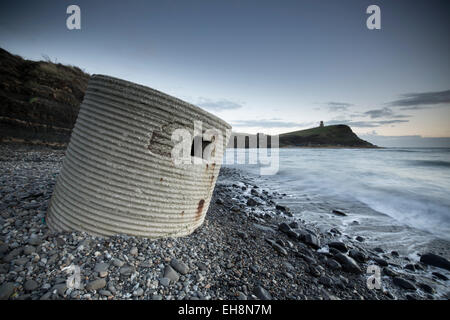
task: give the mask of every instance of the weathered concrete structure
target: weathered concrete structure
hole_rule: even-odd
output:
[[[201,225],[204,220],[221,165],[223,154],[231,132],[231,126],[215,116],[197,107],[150,88],[102,75],[93,75],[90,81],[71,138],[47,214],[48,225],[54,230],[79,230],[98,235],[126,234],[153,238],[188,235]],[[223,137],[223,141],[214,145],[212,162],[200,158],[200,164],[175,165],[170,153],[176,143],[172,141],[172,133],[177,129],[186,129],[193,137],[198,135],[194,130],[194,121],[201,121],[203,134],[207,129],[216,129]]]

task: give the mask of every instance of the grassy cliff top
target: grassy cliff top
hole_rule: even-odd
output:
[[[329,125],[331,126],[318,127],[286,133],[280,135],[280,147],[305,147],[309,146],[314,147],[361,147],[372,148],[376,146],[366,141],[361,139],[353,132],[349,126],[345,125]]]

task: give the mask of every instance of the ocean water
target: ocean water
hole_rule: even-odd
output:
[[[260,164],[224,164],[224,166],[235,167],[250,175],[265,187],[289,194],[282,202],[290,206],[298,217],[322,227],[325,229],[337,226],[352,236],[360,235],[366,238],[375,245],[382,243],[386,247],[411,253],[435,240],[442,240],[440,250],[449,251],[448,244],[450,240],[450,149],[428,149],[422,148],[412,149],[396,148],[374,149],[335,149],[301,148],[297,149],[279,149],[279,171],[274,175],[260,175]],[[257,153],[257,149],[245,149],[233,150],[228,149],[226,153],[235,152],[248,155]],[[330,212],[334,209],[338,209],[347,213],[348,217],[338,217]]]

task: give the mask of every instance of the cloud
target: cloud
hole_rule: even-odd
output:
[[[412,110],[428,108],[426,106],[441,104],[450,104],[450,90],[445,91],[428,92],[418,93],[410,93],[402,95],[402,99],[400,99],[386,103],[390,106],[395,106],[400,107],[404,110]]]
[[[392,120],[388,120],[370,121],[361,121],[339,120],[332,120],[325,123],[327,125],[345,124],[351,127],[366,128],[373,128],[382,126],[409,122],[409,120],[403,120],[396,119]]]
[[[197,105],[203,108],[214,111],[218,111],[233,110],[237,109],[242,108],[242,104],[225,99],[215,100],[210,99],[201,97],[194,103]]]
[[[370,110],[366,112],[364,112],[364,115],[369,116],[373,119],[382,118],[405,118],[412,117],[409,115],[395,114],[392,110],[392,109],[385,107],[386,108]]]
[[[353,106],[353,104],[344,102],[336,102],[332,101],[326,103],[330,111],[344,111],[348,110],[349,107]]]
[[[276,118],[272,118],[274,119],[251,120],[240,120],[230,121],[234,128],[235,127],[252,127],[275,128],[282,128],[303,127],[310,126],[314,124],[313,122],[301,123],[296,122],[282,121]]]

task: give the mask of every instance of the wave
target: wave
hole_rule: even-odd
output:
[[[407,160],[406,162],[410,164],[411,165],[417,166],[436,167],[443,167],[447,168],[450,167],[450,163],[449,161],[437,160]]]

